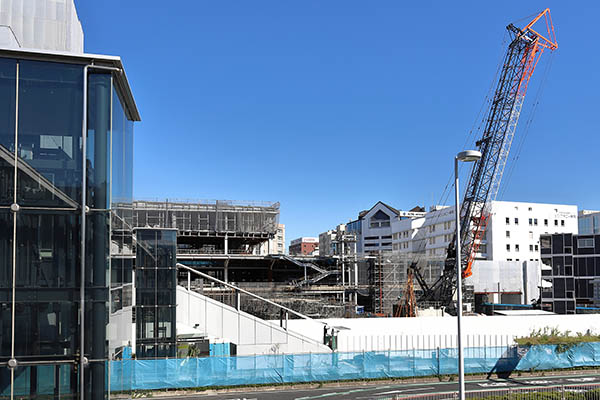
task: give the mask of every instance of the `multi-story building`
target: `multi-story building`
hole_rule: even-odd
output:
[[[539,261],[539,238],[541,234],[555,233],[578,233],[577,212],[577,206],[569,205],[498,201],[493,201],[491,205],[487,228],[475,259],[502,261]],[[392,223],[393,250],[406,253],[424,251],[427,256],[444,256],[449,243],[453,240],[455,225],[454,207],[435,206],[425,217],[411,220],[397,220]]]
[[[580,210],[578,216],[579,230],[579,234],[588,234],[588,235],[600,233],[600,211]]]
[[[177,229],[177,236],[178,254],[259,254],[262,247],[267,247],[269,240],[277,240],[283,249],[284,237],[284,227],[278,224],[279,216],[279,203],[261,202],[243,202],[227,200],[169,201],[151,201],[137,200],[130,204],[125,204],[118,211],[132,213],[131,226],[135,228],[151,227],[156,228],[172,228]],[[277,254],[270,249],[271,254]]]
[[[274,238],[269,240],[269,252],[272,254],[285,254],[285,224],[278,224],[277,230]]]
[[[542,263],[548,267],[542,270],[542,279],[552,282],[552,287],[542,291],[542,303],[555,313],[564,314],[572,314],[585,311],[595,305],[595,299],[598,295],[597,282],[600,277],[600,234],[590,235],[574,235],[566,233],[558,234],[542,235],[540,239]]]
[[[351,234],[355,234],[357,239],[357,254],[372,254],[381,252],[392,251],[392,223],[396,220],[408,220],[426,215],[423,208],[416,207],[408,211],[404,211],[398,210],[380,201],[379,200],[371,209],[360,212],[357,219],[348,223],[346,227],[347,232]]]
[[[334,229],[324,232],[319,235],[319,254],[322,256],[335,256],[355,254],[356,250],[356,235],[347,232],[346,228],[346,224],[340,224]]]
[[[296,239],[295,239],[290,242],[289,251],[289,255],[315,255],[315,251],[318,251],[319,242],[318,238],[312,237],[301,237]]]
[[[46,50],[0,49],[0,363],[4,366],[0,378],[0,394],[12,393],[18,398],[36,398],[40,397],[105,399],[107,395],[109,349],[114,339],[107,328],[110,320],[110,287],[123,284],[122,269],[110,263],[111,233],[111,216],[115,202],[131,202],[132,186],[133,124],[140,119],[121,61],[118,57]],[[49,2],[44,6],[31,9],[49,9],[62,2]]]

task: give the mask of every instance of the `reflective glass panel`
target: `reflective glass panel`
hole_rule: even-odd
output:
[[[0,206],[5,205],[11,205],[14,201],[14,155],[15,123],[16,87],[16,61],[8,59],[0,59]]]
[[[110,160],[110,128],[111,76],[107,74],[89,74],[88,79],[88,123],[86,147],[87,159],[87,204],[93,209],[109,209],[109,182]]]
[[[5,359],[11,355],[11,332],[12,310],[11,306],[12,296],[11,290],[12,284],[12,267],[13,223],[13,215],[4,209],[4,212],[0,212],[0,359]]]
[[[18,126],[19,144],[17,151],[19,158],[24,162],[23,171],[23,181],[18,183],[19,204],[30,206],[55,206],[57,199],[69,205],[80,203],[82,176],[81,134],[83,99],[83,67],[76,65],[30,61],[19,61],[19,122]],[[49,200],[46,196],[40,196],[40,192],[53,194]]]

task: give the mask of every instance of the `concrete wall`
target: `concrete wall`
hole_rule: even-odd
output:
[[[177,291],[177,323],[193,327],[211,338],[217,338],[237,344],[237,355],[268,354],[310,353],[321,353],[331,351],[328,347],[322,344],[323,338],[323,324],[315,321],[308,321],[302,327],[302,331],[285,330],[279,326],[279,322],[266,321],[197,293],[178,286]],[[308,330],[313,334],[309,337],[305,336]]]

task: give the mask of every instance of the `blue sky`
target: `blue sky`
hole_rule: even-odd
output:
[[[505,26],[517,20],[522,27],[530,16],[550,6],[560,48],[553,55],[546,54],[533,77],[512,150],[524,139],[517,161],[513,152],[506,170],[515,167],[509,179],[504,179],[500,200],[566,203],[589,209],[600,209],[599,160],[600,60],[597,21],[599,2],[529,1],[464,2],[336,1],[189,1],[167,2],[132,0],[75,1],[84,30],[86,52],[121,55],[143,120],[135,126],[134,195],[139,198],[222,199],[279,201],[287,240],[302,236],[313,236],[355,216],[381,199],[401,210],[439,202],[450,176],[454,154],[463,149],[492,81],[504,48]],[[532,105],[539,103],[529,129],[525,129]]]

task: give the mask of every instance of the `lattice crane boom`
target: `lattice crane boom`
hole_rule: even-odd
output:
[[[545,49],[554,50],[558,47],[555,36],[549,9],[545,9],[524,28],[520,29],[511,24],[507,26],[511,39],[503,61],[498,83],[485,120],[482,138],[475,143],[483,156],[473,165],[460,209],[461,247],[460,259],[464,277],[470,276],[473,261],[486,231],[490,203],[496,198],[530,79],[541,56]],[[453,306],[452,300],[456,286],[456,255],[455,236],[448,246],[442,275],[433,285],[422,287],[424,293],[418,301],[438,303],[452,311]],[[543,36],[532,27],[540,25],[540,21],[545,21],[546,32]],[[415,262],[412,267],[420,284],[420,272]]]

